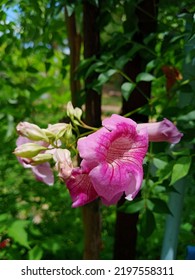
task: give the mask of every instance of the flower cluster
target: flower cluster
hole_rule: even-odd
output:
[[[49,185],[54,183],[53,171],[50,162],[54,162],[54,169],[58,171],[58,176],[64,181],[69,191],[73,202],[72,207],[82,206],[100,197],[103,204],[107,205],[116,204],[124,193],[127,200],[132,200],[140,190],[143,178],[143,161],[148,149],[148,141],[160,142],[164,141],[176,144],[181,140],[182,135],[171,121],[165,119],[160,122],[142,124],[138,124],[130,119],[114,114],[110,117],[103,120],[101,128],[85,137],[78,137],[77,148],[80,158],[82,159],[79,167],[73,167],[71,156],[70,147],[72,147],[72,130],[78,131],[78,126],[82,126],[87,127],[81,120],[82,111],[78,108],[73,108],[70,102],[67,107],[67,114],[70,119],[70,123],[61,123],[49,125],[47,129],[42,129],[35,125],[26,122],[20,123],[17,127],[17,131],[20,135],[17,141],[17,147],[14,152],[18,158],[19,162],[26,168],[31,168],[37,180],[39,180]]]

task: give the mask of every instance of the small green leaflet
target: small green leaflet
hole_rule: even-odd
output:
[[[136,82],[145,81],[149,82],[150,81],[154,80],[156,78],[154,76],[149,73],[143,72],[141,73],[139,73],[136,78]]]
[[[140,232],[143,237],[147,238],[152,234],[156,227],[156,224],[154,214],[153,212],[147,209],[146,209],[141,218],[140,223]]]
[[[29,222],[28,221],[20,220],[15,220],[11,225],[8,230],[8,236],[12,238],[15,242],[17,242],[21,245],[29,249],[28,239],[28,235],[26,229],[27,226]]]
[[[136,84],[130,83],[131,82],[126,82],[124,83],[123,83],[121,87],[122,95],[126,101],[127,101],[135,87],[136,87]]]
[[[43,254],[43,249],[37,245],[35,245],[28,253],[30,261],[31,260],[40,260],[42,258]]]
[[[180,179],[186,176],[187,175],[191,165],[191,157],[187,156],[182,156],[184,157],[180,157],[174,165],[173,167],[171,179],[171,183],[170,184],[172,185]]]

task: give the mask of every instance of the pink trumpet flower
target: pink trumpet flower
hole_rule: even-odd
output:
[[[83,160],[80,168],[73,170],[72,175],[67,181],[66,183],[73,201],[73,207],[81,206],[93,200],[98,197],[100,197],[105,205],[116,204],[125,191],[126,199],[131,200],[135,197],[141,186],[143,175],[143,167],[142,169],[143,160],[148,148],[148,137],[147,130],[143,129],[137,132],[136,128],[137,124],[133,121],[117,115],[112,115],[111,117],[104,120],[103,123],[103,127],[96,132],[84,138],[79,139],[78,144],[78,148],[80,155]]]
[[[165,141],[173,143],[177,143],[181,140],[182,135],[172,123],[166,119],[159,123],[145,124],[137,124],[132,120],[115,114],[110,117],[105,119],[102,123],[103,127],[89,136],[82,138],[78,140],[78,148],[80,156],[82,160],[80,167],[74,168],[71,175],[66,182],[68,188],[73,202],[72,207],[82,206],[90,202],[99,197],[105,205],[116,204],[125,192],[126,200],[132,200],[140,190],[143,178],[143,161],[148,149],[148,141]]]

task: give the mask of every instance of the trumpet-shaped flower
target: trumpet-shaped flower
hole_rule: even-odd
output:
[[[148,145],[148,136],[147,131],[143,129],[137,132],[136,127],[136,123],[129,119],[116,115],[112,115],[111,117],[103,121],[103,127],[96,132],[84,138],[79,139],[78,144],[78,148],[81,158],[83,158],[80,169],[75,169],[72,173],[71,178],[67,180],[67,186],[73,200],[73,207],[80,206],[85,204],[93,200],[97,197],[101,197],[103,203],[107,205],[114,204],[120,199],[124,192],[125,192],[127,200],[132,200],[140,189],[143,177],[143,170],[142,166],[144,157],[147,151]]]
[[[110,118],[106,118],[102,123],[103,127],[94,133],[84,138],[78,139],[78,149],[82,160],[80,168],[73,169],[72,173],[66,182],[68,188],[73,201],[73,208],[84,205],[99,197],[105,205],[109,205],[117,203],[121,196],[125,193],[127,200],[132,200],[136,195],[140,189],[143,178],[143,160],[148,148],[148,140],[158,142],[164,141],[172,143],[178,143],[183,135],[181,134],[173,123],[166,119],[161,122],[141,124],[137,124],[130,119],[114,114]]]

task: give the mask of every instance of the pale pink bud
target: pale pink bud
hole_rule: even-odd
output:
[[[44,131],[38,126],[34,124],[27,122],[21,122],[17,125],[16,129],[19,135],[29,138],[30,140],[37,141],[43,140],[47,142],[49,141],[49,140]]]
[[[149,141],[154,142],[164,142],[162,141],[168,142],[174,144],[178,143],[183,135],[172,122],[167,119],[162,120],[164,121],[158,122],[138,124],[137,126],[137,130],[139,131],[142,129],[147,129],[148,134],[149,138]]]

